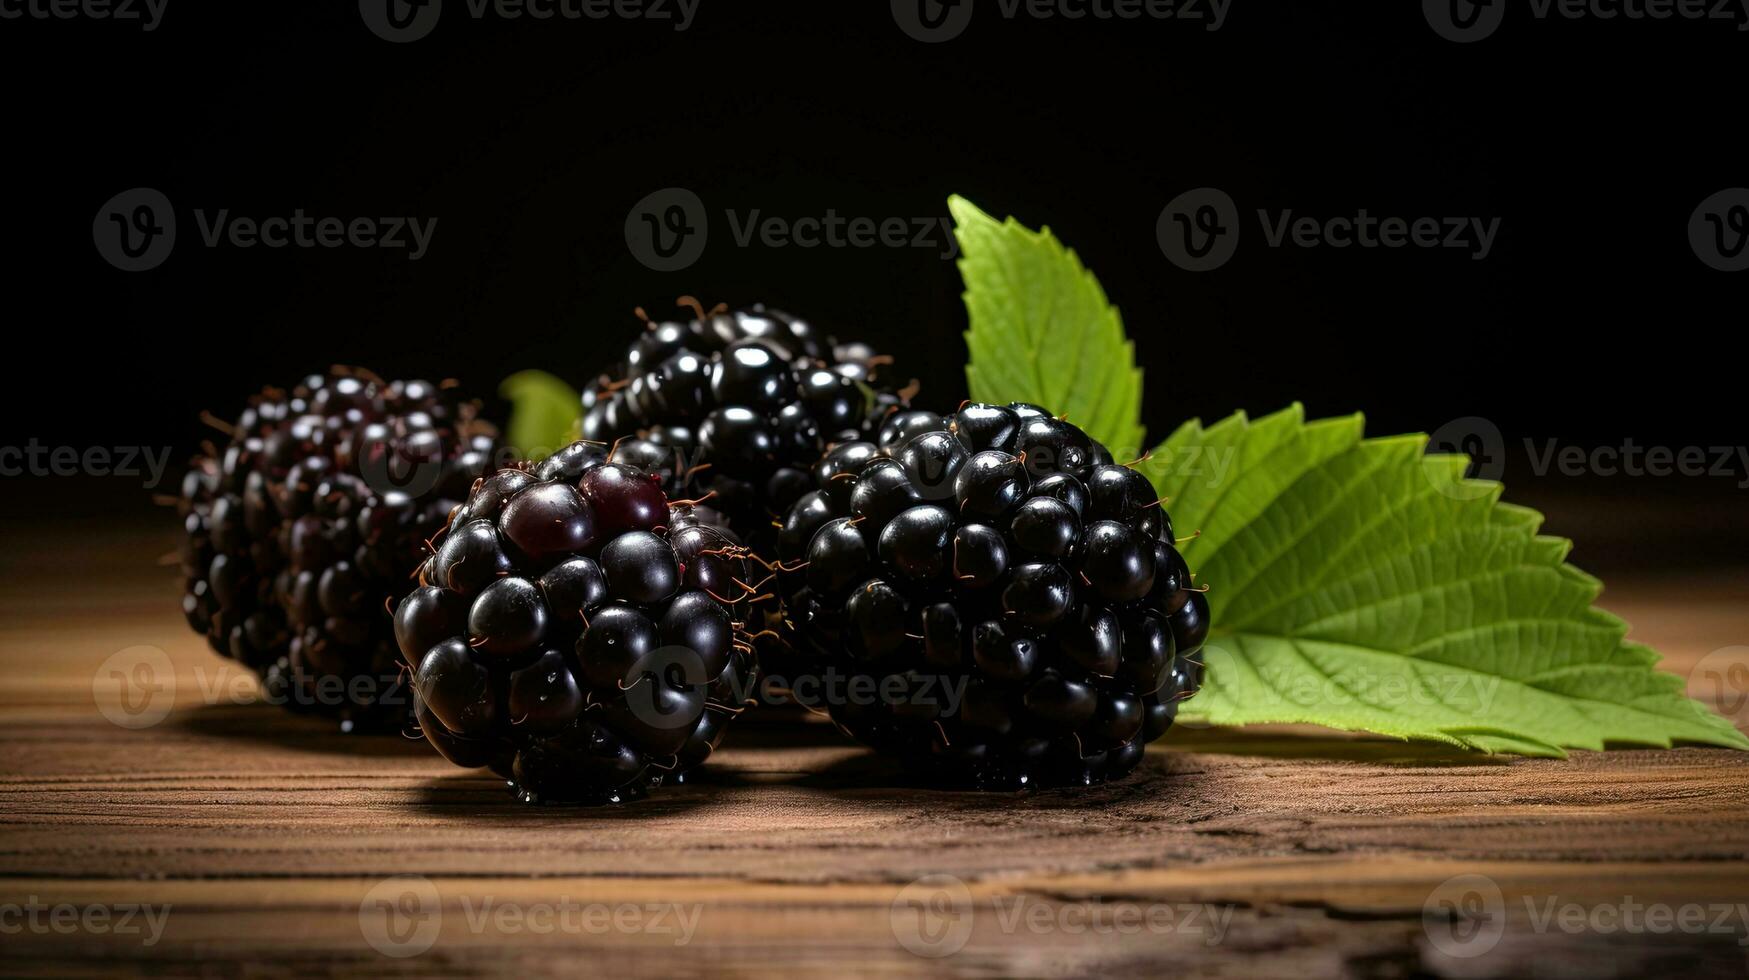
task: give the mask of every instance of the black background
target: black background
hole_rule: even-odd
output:
[[[1314,415],[1365,410],[1373,431],[1432,430],[1463,415],[1493,419],[1512,451],[1506,479],[1536,502],[1545,491],[1636,500],[1701,495],[1731,524],[1746,474],[1668,481],[1537,476],[1522,461],[1523,439],[1584,446],[1741,444],[1741,356],[1720,351],[1741,328],[1748,275],[1711,271],[1690,250],[1685,226],[1697,203],[1719,189],[1748,184],[1741,149],[1742,72],[1749,36],[1719,22],[1534,19],[1515,5],[1494,37],[1460,46],[1435,34],[1417,3],[1334,5],[1233,0],[1226,22],[1006,20],[985,0],[963,37],[929,46],[904,35],[886,3],[703,2],[688,32],[666,22],[473,19],[453,0],[430,37],[397,46],[367,31],[355,3],[209,4],[172,0],[157,30],[91,20],[0,20],[0,75],[7,87],[7,375],[4,444],[173,446],[180,461],[203,435],[194,412],[233,414],[251,390],[339,362],[404,376],[453,376],[486,395],[512,370],[538,366],[583,384],[640,329],[632,307],[666,312],[681,293],[737,305],[764,300],[895,352],[932,403],[949,407],[965,396],[958,271],[932,249],[736,247],[723,215],[941,217],[949,192],[1054,231],[1081,254],[1122,310],[1147,370],[1146,420],[1157,435],[1188,416],[1267,411],[1301,399]],[[1251,214],[1259,207],[1308,215],[1499,216],[1501,234],[1485,262],[1461,250],[1265,249]],[[436,217],[431,252],[417,263],[392,250],[201,247],[195,208],[244,216]],[[1171,266],[1154,239],[1165,202],[1201,185],[1225,189],[1246,215],[1248,237],[1226,267],[1197,275]],[[163,191],[178,209],[178,246],[161,268],[131,275],[108,266],[93,247],[92,218],[111,195],[140,185]],[[711,213],[711,243],[693,268],[658,274],[635,261],[623,238],[627,211],[650,191],[677,186],[695,190]],[[142,491],[122,479],[76,495],[52,478],[5,478],[8,504],[81,509]]]

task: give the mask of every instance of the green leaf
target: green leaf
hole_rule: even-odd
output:
[[[1565,562],[1570,542],[1538,534],[1541,514],[1499,502],[1500,485],[1464,478],[1465,456],[1427,455],[1424,435],[1364,439],[1361,416],[1306,422],[1297,405],[1255,421],[1239,413],[1206,428],[1195,420],[1179,428],[1144,465],[1168,504],[1179,533],[1202,531],[1182,549],[1199,582],[1208,585],[1214,630],[1203,652],[1208,675],[1202,692],[1183,706],[1186,721],[1226,725],[1289,722],[1439,741],[1476,750],[1560,757],[1566,748],[1601,749],[1609,742],[1667,746],[1678,740],[1749,749],[1749,739],[1685,694],[1681,678],[1656,670],[1657,653],[1625,639],[1626,623],[1592,606],[1602,584]]]
[[[965,337],[971,354],[967,374],[971,397],[976,401],[1034,403],[1067,417],[1117,454],[1138,455],[1145,435],[1140,420],[1142,374],[1116,308],[1110,305],[1097,279],[1045,227],[1035,233],[1011,219],[999,222],[962,197],[948,199],[961,252],[959,263],[970,327]]]
[[[540,458],[577,439],[581,410],[580,394],[559,378],[540,370],[525,370],[507,377],[500,385],[500,395],[513,403],[506,437],[509,444],[524,458]]]

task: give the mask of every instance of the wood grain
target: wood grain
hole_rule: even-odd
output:
[[[323,723],[224,696],[239,679],[186,632],[175,609],[175,581],[153,561],[171,542],[156,529],[90,536],[19,535],[0,582],[0,904],[116,909],[134,902],[171,907],[158,940],[80,926],[65,934],[0,914],[0,972],[9,975],[472,975],[490,973],[843,974],[1307,976],[1622,976],[1677,970],[1696,976],[1744,976],[1749,912],[1714,931],[1539,927],[1542,909],[1749,904],[1749,755],[1709,749],[1578,753],[1566,761],[1493,759],[1334,733],[1176,731],[1128,781],[1084,791],[1004,795],[936,792],[909,785],[893,767],[841,742],[828,727],[746,719],[707,773],[639,804],[609,809],[529,809],[512,804],[498,781],[451,768],[411,740],[339,736]],[[1608,603],[1684,672],[1712,649],[1749,641],[1749,579],[1719,574],[1702,581],[1646,580],[1612,592]],[[176,670],[175,707],[160,724],[134,731],[106,721],[93,677],[111,653],[138,645],[163,649]],[[1437,887],[1456,875],[1483,875],[1499,889],[1504,933],[1479,956],[1452,956],[1433,939],[1471,920],[1426,908]],[[414,875],[434,899],[406,921],[435,923],[435,942],[418,956],[386,957],[366,937],[388,914],[373,903],[390,875]],[[914,880],[949,874],[965,887],[931,924],[965,924],[964,947],[944,958],[916,955]],[[566,903],[641,910],[636,928],[537,928],[536,920]],[[653,907],[698,914],[685,943],[655,926]]]

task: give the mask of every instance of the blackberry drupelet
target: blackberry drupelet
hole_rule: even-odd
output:
[[[775,546],[775,523],[812,484],[807,471],[830,443],[870,438],[888,415],[905,407],[909,393],[886,385],[881,376],[891,359],[860,343],[839,344],[802,319],[760,305],[729,313],[721,306],[707,313],[694,299],[680,300],[696,314],[689,322],[652,322],[598,387],[584,394],[583,438],[617,445],[616,456],[662,476],[665,489],[673,497],[706,498],[747,545],[768,556]],[[756,642],[763,664],[776,676],[794,678],[800,666],[781,634],[762,629]]]
[[[414,667],[418,725],[438,752],[461,767],[487,767],[506,779],[524,802],[601,803],[631,799],[667,779],[677,781],[711,754],[756,679],[756,661],[742,626],[753,607],[747,552],[714,513],[689,501],[669,501],[655,476],[620,460],[606,446],[580,441],[536,464],[517,464],[481,481],[432,542],[432,552],[417,569],[418,587],[395,609],[394,626],[402,653]]]
[[[227,447],[198,458],[185,478],[179,503],[184,528],[180,556],[187,586],[182,605],[191,628],[205,635],[216,652],[239,661],[263,678],[269,699],[285,706],[339,717],[343,729],[399,730],[410,711],[385,606],[412,588],[405,571],[421,557],[424,539],[442,527],[448,514],[478,476],[490,470],[498,450],[495,430],[476,419],[476,405],[459,399],[451,388],[422,381],[385,382],[365,370],[337,368],[305,379],[289,390],[270,388],[255,397],[234,425],[212,422],[232,436]]]
[[[609,378],[584,396],[583,438],[608,443],[625,439],[619,455],[662,475],[669,492],[678,496],[702,497],[714,491],[712,502],[747,543],[762,550],[770,541],[772,521],[810,488],[807,471],[829,443],[868,437],[888,413],[903,404],[905,396],[876,379],[889,360],[861,344],[839,344],[800,319],[759,305],[740,312],[705,311],[694,301],[683,299],[698,315],[689,322],[650,322]]]
[[[844,674],[850,683],[819,688],[883,693],[878,697],[839,697],[829,705],[834,721],[847,733],[941,780],[990,788],[1084,784],[1120,778],[1140,763],[1145,745],[1165,732],[1202,677],[1197,655],[1208,632],[1208,605],[1174,544],[1171,523],[1146,476],[1114,462],[1109,452],[1076,427],[1032,405],[967,404],[950,417],[908,410],[890,416],[875,440],[835,445],[813,468],[815,488],[792,505],[778,537],[780,583],[789,617],[817,675]]]

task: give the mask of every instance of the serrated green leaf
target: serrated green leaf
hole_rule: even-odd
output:
[[[1527,508],[1499,503],[1500,486],[1463,478],[1464,457],[1425,454],[1425,436],[1364,439],[1361,416],[1308,422],[1297,405],[1256,421],[1238,414],[1206,427],[1195,421],[1180,427],[1144,465],[1168,504],[1178,529],[1202,531],[1182,549],[1199,582],[1208,585],[1214,630],[1203,653],[1207,672],[1203,691],[1183,706],[1186,721],[1218,724],[1297,723],[1439,741],[1484,751],[1560,757],[1567,748],[1600,749],[1611,742],[1667,746],[1678,740],[1749,749],[1749,739],[1685,694],[1679,677],[1655,670],[1656,652],[1625,640],[1626,623],[1592,606],[1602,583],[1565,563],[1570,542],[1538,534],[1542,516]]]
[[[538,458],[566,445],[576,439],[581,411],[580,394],[559,378],[540,370],[525,370],[509,376],[500,384],[500,395],[513,403],[506,435],[507,442],[524,458]]]
[[[1035,403],[1067,417],[1117,454],[1138,454],[1144,435],[1140,417],[1142,374],[1116,308],[1109,303],[1097,279],[1045,227],[1035,233],[1011,219],[1000,222],[957,195],[948,200],[962,254],[958,264],[966,287],[963,296],[969,316],[967,378],[973,400],[996,402],[1022,401]]]

